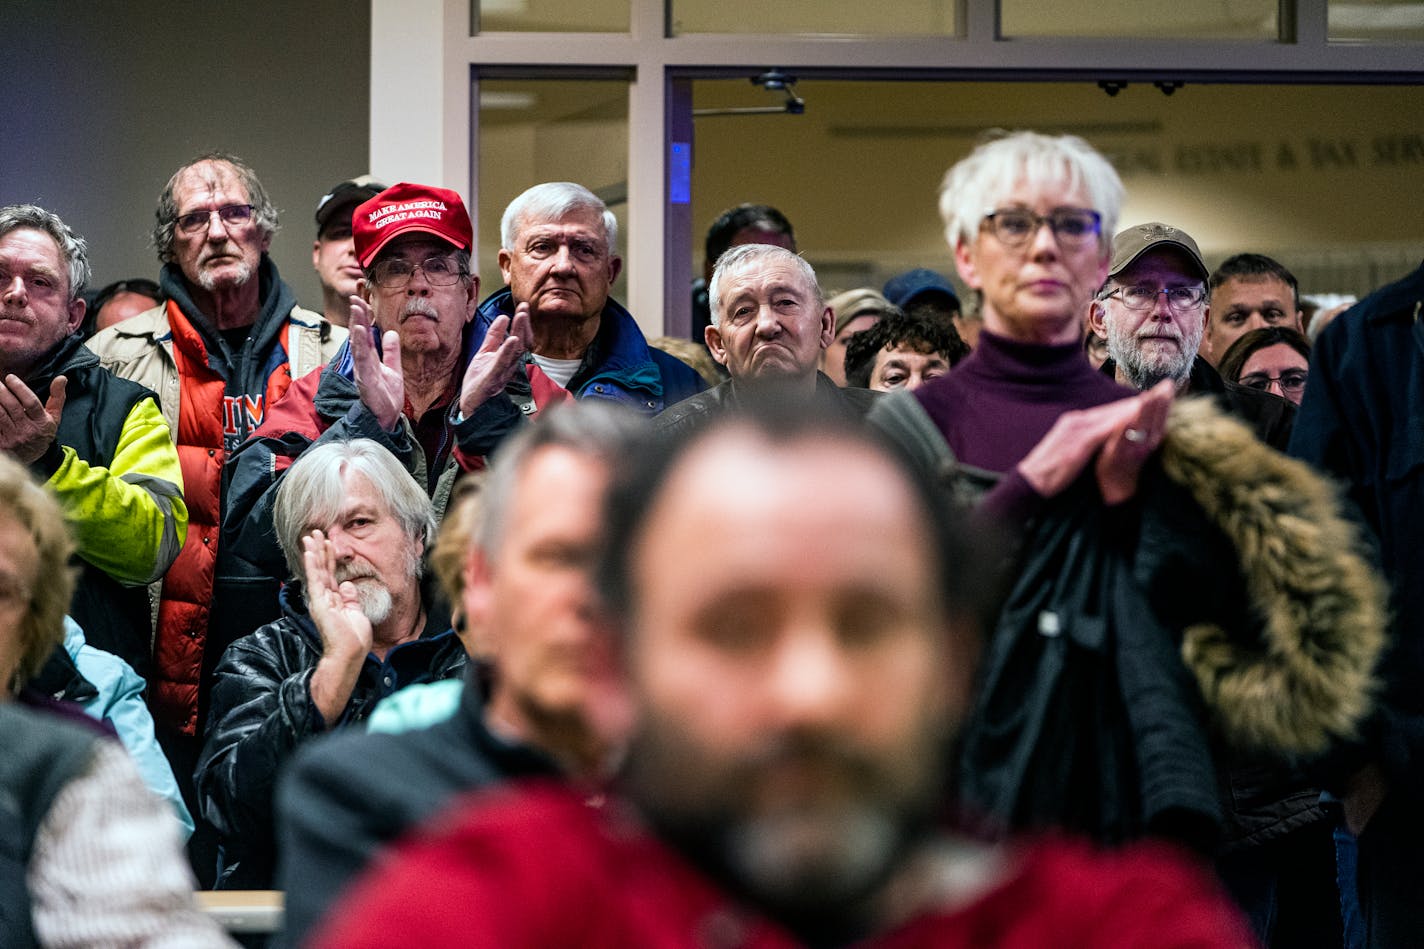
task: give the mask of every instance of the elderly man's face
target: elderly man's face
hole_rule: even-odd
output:
[[[181,226],[175,228],[172,253],[186,280],[210,293],[229,291],[245,285],[256,276],[263,253],[269,249],[271,236],[257,224],[255,215],[235,225],[224,222],[218,213],[209,213],[207,224],[187,233]],[[179,219],[190,213],[217,212],[224,207],[250,204],[250,197],[236,170],[230,164],[220,161],[203,161],[183,170],[173,189]]]
[[[1228,279],[1211,292],[1211,317],[1206,345],[1202,347],[1204,356],[1218,361],[1234,341],[1250,330],[1274,326],[1283,326],[1302,331],[1301,315],[1290,287],[1285,281],[1273,276],[1239,277]]]
[[[1145,390],[1163,379],[1184,382],[1190,373],[1207,322],[1207,308],[1204,300],[1185,309],[1174,308],[1162,292],[1182,288],[1204,291],[1204,281],[1186,255],[1172,248],[1160,247],[1145,253],[1110,281],[1112,295],[1094,303],[1090,318],[1093,329],[1106,337],[1108,354],[1134,387]],[[1123,292],[1135,286],[1159,293],[1148,310],[1132,310],[1121,299]]]
[[[745,887],[771,903],[832,902],[861,895],[897,861],[907,828],[938,800],[942,742],[963,710],[969,669],[955,654],[941,602],[923,513],[898,470],[869,448],[824,437],[778,444],[736,429],[709,438],[681,461],[660,490],[630,554],[632,600],[624,659],[639,718],[628,760],[630,791],[661,826],[708,842]],[[825,505],[827,497],[855,497],[854,505]]]
[[[0,370],[26,376],[61,340],[77,329],[83,318],[85,306],[82,300],[71,300],[68,271],[57,244],[47,232],[21,226],[0,237]]]
[[[460,349],[465,325],[472,319],[477,306],[478,278],[470,274],[447,284],[432,283],[424,268],[425,262],[435,257],[448,271],[458,267],[455,248],[445,241],[418,233],[399,236],[383,248],[371,267],[375,280],[362,282],[362,291],[372,308],[374,322],[383,332],[393,330],[399,334],[403,353],[434,355],[455,353]],[[382,278],[383,262],[398,261],[417,267],[407,278]]]
[[[595,621],[596,600],[591,573],[600,536],[602,504],[609,476],[604,462],[561,446],[540,448],[526,460],[505,516],[504,531],[493,563],[477,550],[467,559],[463,605],[472,627],[483,631],[497,675],[489,707],[497,721],[517,727],[529,723],[569,725],[569,731],[581,730],[601,688],[608,685],[607,634]]]
[[[704,332],[712,357],[725,366],[733,379],[771,379],[804,376],[816,370],[822,351],[832,342],[834,317],[800,269],[788,261],[772,258],[748,261],[746,265],[724,274],[719,280],[719,322]]]
[[[38,579],[39,553],[29,530],[7,510],[0,510],[0,689],[7,689],[20,664],[24,646],[20,639],[22,624],[29,612],[32,592]]]
[[[510,288],[515,302],[529,302],[533,320],[559,320],[581,323],[600,316],[607,302],[611,286],[621,269],[622,261],[610,249],[601,213],[593,209],[579,209],[555,220],[521,219],[511,248],[499,250],[498,261],[503,279]]]
[[[379,625],[389,616],[395,597],[410,602],[420,602],[418,585],[424,546],[420,538],[410,536],[391,510],[385,498],[364,474],[349,470],[343,477],[345,491],[341,506],[330,524],[309,524],[307,529],[322,529],[329,541],[336,563],[334,578],[338,583],[350,580],[355,585],[363,612],[373,625]]]

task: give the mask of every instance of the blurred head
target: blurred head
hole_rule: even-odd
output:
[[[422,556],[436,529],[430,499],[397,459],[380,444],[365,438],[314,446],[301,454],[288,470],[278,489],[273,512],[274,529],[293,578],[304,578],[302,537],[320,529],[332,545],[338,583],[350,579],[356,586],[364,611],[374,625],[379,625],[390,614],[393,600],[420,602],[419,581],[422,574]]]
[[[757,380],[770,381],[811,377],[816,371],[823,350],[831,343],[834,317],[823,297],[813,269],[803,258],[779,246],[751,244],[734,247],[721,256],[709,286],[709,301],[714,324],[706,329],[705,340],[714,358],[727,369],[733,380]]]
[[[26,376],[64,339],[78,330],[86,311],[82,293],[90,275],[85,242],[77,236],[55,214],[34,205],[13,205],[0,208],[0,371]]]
[[[145,312],[164,302],[166,298],[156,281],[145,278],[131,278],[110,283],[95,294],[86,314],[82,331],[86,337]]]
[[[966,619],[968,558],[934,488],[870,435],[805,411],[765,406],[653,446],[611,491],[602,575],[605,596],[621,630],[622,659],[638,722],[626,764],[627,792],[665,838],[783,921],[842,914],[868,899],[902,863],[942,801],[945,747],[965,712],[976,651],[972,624]],[[854,496],[853,506],[827,502]]]
[[[940,209],[961,279],[980,296],[980,309],[986,329],[1016,339],[1033,342],[1073,342],[1079,339],[1081,314],[1105,277],[1111,248],[1103,235],[1114,233],[1123,187],[1110,163],[1079,137],[1017,132],[988,140],[948,171],[940,192]]]
[[[796,253],[797,248],[793,227],[787,218],[775,208],[767,205],[745,203],[724,211],[710,227],[705,237],[704,278],[709,281],[718,260],[730,247],[754,243],[776,245]]]
[[[255,276],[278,226],[278,213],[254,171],[239,158],[225,153],[213,152],[200,156],[176,171],[160,194],[152,240],[161,262],[177,264],[187,282],[212,294],[244,286]]]
[[[1219,363],[1219,371],[1224,379],[1279,396],[1297,405],[1301,402],[1309,373],[1310,342],[1302,333],[1290,328],[1277,326],[1252,330],[1239,337],[1226,352]]]
[[[953,320],[960,312],[961,308],[958,296],[949,279],[931,269],[918,268],[893,276],[884,284],[884,294],[889,301],[906,312],[913,307],[919,307],[937,314],[947,320]]]
[[[26,468],[6,454],[0,452],[0,701],[7,700],[16,688],[39,671],[53,650],[63,641],[63,620],[73,594],[74,578],[68,564],[74,546],[58,504],[44,488],[34,481]]]
[[[571,182],[551,182],[533,186],[514,199],[506,209],[501,221],[501,247],[498,258],[501,274],[516,303],[529,302],[532,320],[561,320],[580,324],[600,317],[623,264],[617,253],[617,220],[601,199],[582,186]]]
[[[358,178],[338,183],[319,200],[315,214],[317,230],[313,246],[312,261],[325,297],[341,304],[357,292],[362,270],[356,255],[353,237],[352,218],[354,208],[385,190],[385,186],[365,175]],[[346,325],[346,314],[340,305],[328,310],[328,315],[337,316],[340,325]]]
[[[1089,310],[1089,322],[1094,333],[1103,337],[1121,378],[1136,389],[1145,390],[1167,378],[1180,388],[1187,383],[1207,321],[1206,286],[1207,272],[1195,242],[1187,233],[1165,224],[1149,223],[1125,229],[1114,238],[1114,251],[1109,276]]]
[[[879,292],[869,288],[861,288],[846,291],[836,295],[826,302],[833,312],[834,322],[832,343],[822,352],[820,368],[836,385],[843,386],[847,385],[845,365],[847,345],[852,337],[872,327],[883,317],[891,312],[898,312],[897,308]]]
[[[605,627],[599,621],[592,569],[602,540],[603,507],[610,474],[623,458],[635,452],[645,430],[644,420],[615,405],[588,400],[559,406],[544,413],[501,446],[481,492],[479,509],[463,564],[461,606],[481,657],[489,661],[496,675],[487,707],[497,724],[545,747],[559,739],[586,742],[594,730],[589,724],[610,689],[611,667]]]
[[[1209,279],[1211,318],[1201,355],[1217,363],[1233,342],[1247,331],[1274,326],[1281,326],[1303,332],[1298,283],[1294,275],[1280,263],[1264,255],[1247,253],[1229,257],[1211,274]]]
[[[897,311],[889,314],[871,328],[852,337],[847,350],[846,365],[847,385],[887,392],[902,388],[913,390],[944,375],[970,352],[952,324],[935,319],[916,318]]]

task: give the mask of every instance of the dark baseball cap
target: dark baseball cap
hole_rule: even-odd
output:
[[[368,174],[359,177],[341,182],[332,187],[318,202],[315,213],[318,237],[322,234],[330,223],[342,216],[348,221],[354,208],[385,190],[387,186],[375,180]]]
[[[903,309],[912,301],[925,294],[936,293],[947,297],[954,308],[959,308],[960,301],[949,279],[931,269],[917,268],[890,278],[884,285],[884,296],[897,306]]]
[[[1121,231],[1113,238],[1113,254],[1108,278],[1114,278],[1146,252],[1159,247],[1166,246],[1179,250],[1189,258],[1203,282],[1208,280],[1209,274],[1195,240],[1183,230],[1158,222],[1150,222],[1131,227]]]

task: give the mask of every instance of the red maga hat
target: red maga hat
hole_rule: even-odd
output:
[[[459,249],[470,250],[473,237],[471,221],[463,201],[455,191],[425,185],[401,182],[390,187],[361,204],[353,211],[352,226],[356,255],[362,267],[368,267],[379,251],[396,236],[413,231],[428,233],[454,244]]]

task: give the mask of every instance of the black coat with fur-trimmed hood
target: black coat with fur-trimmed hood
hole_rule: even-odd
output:
[[[1230,752],[1284,764],[1307,759],[1352,736],[1372,705],[1374,664],[1383,641],[1384,589],[1361,552],[1354,526],[1341,515],[1333,489],[1308,467],[1262,444],[1247,427],[1202,397],[1175,403],[1161,450],[1144,470],[1135,500],[1112,508],[1103,505],[1091,472],[1043,506],[1024,529],[981,665],[978,695],[962,737],[957,778],[963,805],[1006,828],[1065,827],[1109,843],[1146,835],[1172,837],[1206,852],[1216,848],[1223,818],[1216,765]],[[950,482],[960,478],[941,436],[915,401],[891,395],[872,419]]]

